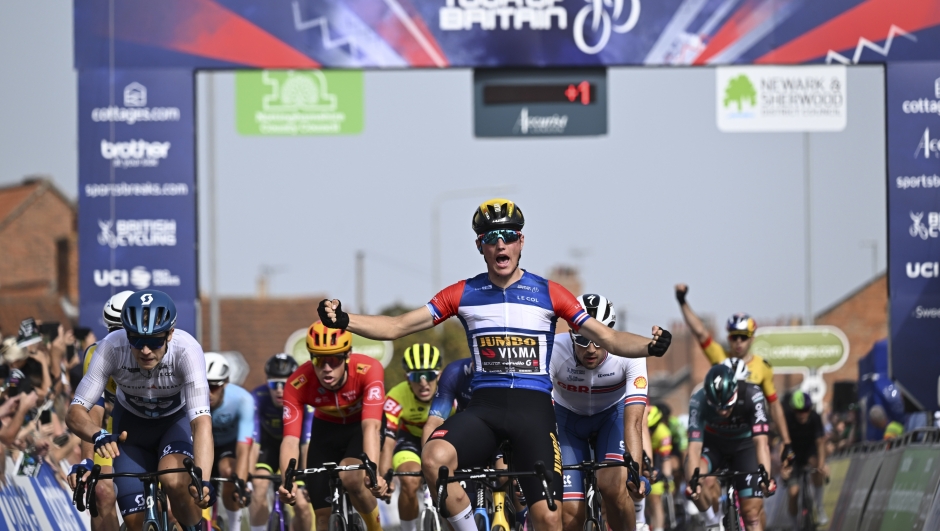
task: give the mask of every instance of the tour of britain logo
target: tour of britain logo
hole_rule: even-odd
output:
[[[542,371],[540,364],[540,341],[538,337],[513,334],[505,335],[482,335],[475,338],[476,347],[480,357],[483,372],[509,372],[538,373]]]

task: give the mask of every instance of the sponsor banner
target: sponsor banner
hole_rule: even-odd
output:
[[[194,129],[194,94],[192,72],[185,70],[86,70],[79,73],[79,284],[81,299],[80,322],[95,329],[97,334],[105,332],[100,310],[107,298],[120,291],[153,288],[165,291],[173,298],[179,311],[178,326],[195,334],[195,301],[197,297]]]
[[[361,133],[363,126],[363,76],[362,71],[280,70],[236,71],[236,123],[238,132],[243,135],[332,135]]]
[[[716,111],[718,129],[724,132],[791,132],[840,131],[845,128],[847,119],[847,102],[846,69],[844,65],[784,67],[777,66],[720,67],[715,70],[716,86]]]
[[[940,481],[940,448],[911,446],[904,449],[900,457],[892,483],[883,494],[884,513],[880,530],[896,529],[934,529],[934,527],[924,527],[934,501],[934,494]]]
[[[836,371],[845,363],[849,354],[849,343],[843,332],[834,326],[774,327],[758,327],[750,352],[761,356],[773,365],[775,372],[780,374],[803,373],[813,370],[823,373]]]
[[[542,343],[541,336],[513,333],[507,333],[498,335],[477,335],[473,339],[483,372],[510,373],[546,373],[547,367],[540,366]]]
[[[79,513],[72,504],[71,495],[57,480],[53,471],[48,464],[43,463],[35,477],[29,477],[12,474],[16,467],[12,459],[6,457],[5,481],[0,484],[0,529],[31,531],[86,531],[90,528],[87,513]]]
[[[888,260],[890,315],[890,374],[907,395],[928,410],[940,409],[938,382],[940,378],[940,358],[937,346],[940,342],[940,146],[940,63],[891,63],[886,70],[887,81],[888,205]]]

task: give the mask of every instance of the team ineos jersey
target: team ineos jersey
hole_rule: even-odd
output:
[[[570,334],[565,333],[555,336],[555,348],[551,362],[550,369],[553,385],[553,398],[556,403],[577,414],[589,416],[601,412],[622,402],[628,405],[637,404],[646,405],[648,385],[646,359],[629,359],[610,354],[593,370],[586,369],[577,359]]]
[[[729,440],[742,439],[759,435],[769,435],[769,427],[767,413],[767,404],[762,389],[755,384],[739,381],[737,391],[737,399],[729,416],[723,417],[712,407],[706,401],[704,388],[692,395],[689,407],[689,423],[688,432],[690,441],[702,441],[706,433],[710,435]]]
[[[101,395],[110,377],[117,384],[117,402],[131,413],[144,418],[160,418],[169,416],[184,408],[190,421],[199,416],[211,414],[204,353],[197,341],[185,331],[176,329],[161,362],[153,370],[147,371],[140,368],[132,352],[124,330],[113,332],[100,341],[87,371],[76,391],[72,403],[90,409]]]
[[[473,390],[491,387],[502,388],[521,388],[551,393],[552,385],[548,372],[554,342],[556,318],[562,318],[576,331],[590,318],[576,298],[561,285],[523,270],[521,279],[504,290],[491,283],[486,273],[454,284],[442,290],[427,304],[436,325],[453,316],[457,316],[465,328],[475,371],[472,382]]]

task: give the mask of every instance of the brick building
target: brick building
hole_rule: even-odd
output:
[[[0,188],[0,331],[5,334],[15,333],[21,320],[30,316],[40,320],[66,323],[77,316],[78,293],[77,270],[77,213],[75,205],[47,178],[31,177],[16,185]]]

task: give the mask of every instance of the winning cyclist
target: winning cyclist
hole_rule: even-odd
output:
[[[370,357],[352,352],[352,334],[347,331],[328,328],[318,320],[308,330],[306,342],[312,360],[303,364],[288,379],[284,395],[284,435],[280,452],[280,469],[286,471],[290,459],[298,457],[303,410],[307,404],[315,408],[312,431],[317,434],[310,441],[306,463],[307,467],[319,467],[328,462],[339,462],[341,466],[362,464],[359,456],[364,452],[372,463],[379,463],[383,434],[384,370],[380,362]],[[379,474],[375,485],[370,485],[364,471],[342,472],[340,477],[354,507],[364,520],[368,531],[381,531],[378,506],[375,498],[384,496],[387,490],[385,480]],[[327,531],[332,495],[329,489],[329,478],[325,473],[308,480],[306,486],[316,517],[316,530]],[[296,499],[296,488],[289,493],[282,484],[278,491],[283,502],[293,504]]]
[[[647,420],[648,428],[650,435],[654,466],[658,468],[662,479],[653,485],[649,496],[650,518],[652,531],[663,531],[665,519],[662,497],[667,488],[672,489],[672,464],[669,459],[672,449],[672,436],[663,413],[659,406],[654,405],[649,408]]]
[[[548,372],[557,318],[565,319],[572,329],[619,357],[662,356],[668,347],[672,335],[656,326],[651,339],[608,328],[590,317],[572,294],[560,285],[518,268],[524,241],[522,212],[511,200],[495,199],[483,203],[474,212],[472,224],[477,248],[486,262],[487,272],[442,289],[425,307],[395,317],[347,314],[338,300],[322,300],[317,312],[323,321],[373,339],[391,340],[435,326],[456,315],[465,328],[474,363],[473,398],[465,411],[450,418],[432,434],[421,455],[425,480],[434,485],[441,465],[452,469],[483,465],[507,439],[514,449],[512,466],[518,471],[532,471],[537,460],[554,469],[553,491],[557,494],[561,471],[561,455],[558,447],[551,396],[552,383]],[[530,508],[529,516],[540,531],[561,530],[561,515],[548,509],[539,479],[526,476],[519,481]],[[447,511],[454,531],[475,531],[469,498],[458,483],[448,485]]]
[[[789,431],[793,439],[792,445],[795,456],[792,470],[785,466],[783,474],[787,479],[789,513],[795,517],[797,510],[797,499],[800,487],[800,478],[796,472],[809,473],[803,469],[812,468],[812,480],[814,487],[814,499],[820,525],[825,525],[828,519],[823,507],[823,490],[824,482],[829,473],[829,469],[826,463],[826,437],[821,416],[815,411],[809,394],[797,389],[792,395],[789,402],[792,410],[787,412],[786,417]]]
[[[209,481],[213,460],[212,424],[204,354],[196,340],[186,332],[175,328],[177,310],[171,298],[164,292],[149,289],[136,292],[125,301],[121,316],[124,330],[111,333],[101,341],[68,410],[67,423],[69,429],[83,440],[94,443],[98,456],[112,458],[115,473],[143,473],[172,468],[182,468],[184,457],[191,457],[203,473],[201,493],[192,487],[186,474],[169,474],[161,477],[161,484],[168,497],[175,516],[185,531],[201,530],[201,511],[215,502],[215,490]],[[141,529],[144,518],[143,484],[135,478],[119,478],[114,481],[120,510],[129,529]],[[109,378],[113,378],[117,387],[117,399],[112,415],[115,434],[111,434],[92,419],[89,412],[106,387]]]
[[[689,407],[689,444],[686,480],[690,480],[697,467],[703,474],[726,468],[745,475],[736,476],[734,480],[741,503],[741,511],[747,531],[761,531],[763,517],[763,497],[772,495],[776,488],[775,481],[771,478],[768,485],[762,484],[757,473],[759,463],[769,472],[771,468],[768,438],[769,429],[763,392],[754,384],[737,380],[733,370],[724,364],[713,365],[706,375],[702,389],[692,395]],[[712,507],[720,495],[719,483],[713,477],[707,477],[694,492],[688,486],[685,491],[699,510],[706,512],[706,526],[718,526],[718,518]]]
[[[91,518],[91,531],[118,531],[119,527],[115,494],[112,479],[98,481],[96,488],[96,498],[99,505],[98,516]],[[110,431],[112,430],[112,421],[109,414],[113,408],[116,396],[116,385],[113,379],[109,378],[103,394],[89,412],[91,418],[97,425]],[[81,441],[82,461],[72,466],[68,479],[70,485],[74,490],[77,470],[80,467],[90,471],[94,464],[100,465],[104,474],[111,474],[112,460],[96,455],[93,442]],[[128,289],[112,296],[104,305],[102,316],[109,333],[122,329],[121,311],[125,302],[133,292]],[[83,374],[87,373],[89,365],[98,346],[97,342],[89,346],[84,353],[83,366]]]
[[[730,357],[742,360],[746,365],[747,370],[739,372],[739,377],[743,375],[747,381],[760,386],[770,407],[770,416],[784,443],[781,460],[785,462],[792,461],[791,441],[782,406],[779,402],[773,380],[773,367],[761,357],[750,352],[754,334],[757,327],[755,320],[745,313],[737,313],[729,318],[726,325],[730,353],[726,352],[722,346],[713,340],[701,320],[686,302],[686,298],[689,288],[684,284],[677,284],[675,288],[676,297],[687,324],[703,349],[707,358],[713,365],[722,362]]]
[[[554,388],[552,394],[563,463],[575,465],[590,459],[592,448],[595,461],[622,461],[625,449],[638,458],[642,455],[642,421],[647,399],[647,372],[645,359],[631,359],[611,356],[604,349],[582,335],[572,332],[556,335],[550,373]],[[606,515],[613,530],[633,530],[636,523],[633,504],[628,498],[627,471],[622,466],[597,470],[598,489],[607,505]],[[585,517],[585,490],[580,470],[567,470],[564,474],[562,527],[567,531],[575,531],[583,528]],[[613,328],[617,319],[612,302],[599,294],[586,294],[577,298],[589,315],[601,324]],[[629,496],[641,500],[649,491],[649,485],[644,476],[639,490],[629,482]]]
[[[428,418],[423,427],[422,442],[425,443],[431,435],[451,414],[463,411],[470,402],[472,391],[471,386],[472,376],[474,371],[471,358],[465,358],[450,363],[446,366],[438,380],[437,390],[430,408]]]
[[[420,456],[422,443],[421,439],[423,427],[428,418],[428,411],[437,389],[442,360],[439,349],[427,343],[413,345],[404,351],[402,363],[408,380],[401,382],[389,391],[385,399],[386,435],[379,470],[388,476],[392,469],[397,472],[419,472],[421,468]],[[421,487],[421,477],[401,476],[401,491],[398,503],[402,531],[416,531],[419,512],[417,493]]]
[[[233,473],[241,480],[247,480],[249,467],[249,457],[253,439],[254,401],[251,394],[240,386],[229,383],[231,369],[225,357],[217,353],[211,352],[205,354],[207,380],[209,388],[215,460],[212,471],[212,477],[231,477]],[[224,483],[222,490],[222,502],[227,512],[228,528],[236,531],[241,529],[241,509],[244,505],[244,499],[237,495],[234,483]]]
[[[299,366],[293,357],[286,353],[278,353],[267,360],[264,369],[267,382],[251,391],[255,404],[254,444],[252,450],[252,467],[255,475],[274,475],[280,471],[280,450],[284,432],[283,427],[283,396],[287,379]],[[252,479],[254,495],[249,508],[251,531],[265,531],[270,514],[267,493],[271,482],[261,479]],[[305,496],[297,496],[294,512],[294,517],[291,523],[295,531],[309,531],[313,523],[313,516],[309,502]],[[304,412],[302,431],[300,440],[301,456],[310,439],[313,415],[312,408],[307,407]]]

